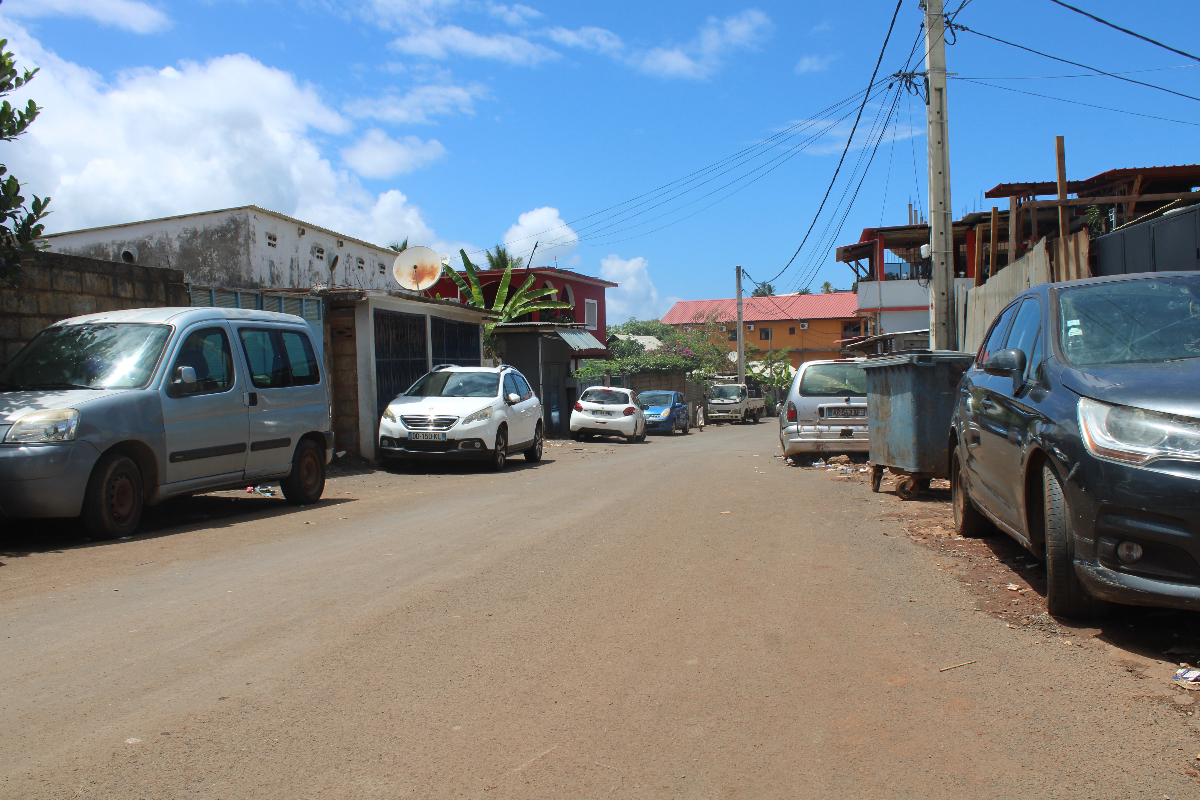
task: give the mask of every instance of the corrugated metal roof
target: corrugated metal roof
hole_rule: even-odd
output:
[[[855,318],[857,311],[857,295],[852,292],[836,292],[828,294],[790,295],[767,297],[744,297],[743,302],[743,317],[746,322],[789,320]],[[720,321],[736,320],[737,299],[678,301],[662,319],[663,323],[673,325],[695,323],[702,323],[715,312]]]
[[[565,341],[574,351],[605,350],[605,345],[598,340],[590,333],[586,331],[557,329],[555,333]]]

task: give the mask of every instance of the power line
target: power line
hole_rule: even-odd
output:
[[[1082,68],[1126,82],[1154,89],[1188,99],[1200,102],[1200,98],[1160,86],[1124,77],[1116,73],[1109,72],[1084,64],[1055,56],[974,30],[962,25],[953,25],[956,29],[973,33],[987,39],[1013,47],[1034,54],[1067,64]]]
[[[1104,77],[1104,75],[1093,73],[1046,76],[1020,76],[998,77],[976,77],[972,80],[1039,80]],[[1121,75],[1195,68],[1197,64],[1189,64],[1166,67],[1152,68],[1135,70],[1113,71],[1112,75]]]
[[[1054,100],[1087,107],[1162,121],[1166,121],[1200,127],[1200,123],[1167,118],[1119,109],[1101,106],[1093,104],[1031,92],[1016,89],[1009,87],[1000,86],[966,78],[957,77],[953,79],[970,83],[1041,98]]]
[[[1164,49],[1200,62],[1200,57],[1172,47],[1143,35],[1110,22],[1060,0],[1049,0],[1051,2],[1087,17],[1102,24]]]
[[[784,267],[777,275],[766,282],[773,282],[789,268],[799,254],[812,231],[833,187],[849,149],[867,101],[865,96],[860,108],[840,159],[819,207],[800,245]],[[903,0],[898,0],[887,34],[868,84],[868,90],[875,85],[875,79],[887,47]]]

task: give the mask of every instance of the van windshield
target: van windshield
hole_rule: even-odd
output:
[[[810,366],[804,370],[800,383],[799,392],[801,396],[810,397],[837,396],[866,397],[866,373],[858,364],[844,363],[842,364],[822,364]]]
[[[19,352],[0,374],[0,391],[75,388],[97,389],[140,388],[149,382],[171,332],[170,326],[132,323],[103,323],[56,326],[45,329]]]
[[[729,400],[737,400],[741,398],[743,390],[741,386],[735,385],[719,385],[711,387],[710,398],[714,399]]]
[[[487,372],[454,372],[447,369],[427,374],[417,381],[405,394],[409,396],[474,397],[498,397],[500,378],[498,374]]]

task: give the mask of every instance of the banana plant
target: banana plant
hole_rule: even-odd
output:
[[[446,267],[449,275],[463,295],[467,304],[497,314],[501,323],[510,322],[534,311],[571,308],[570,303],[541,299],[556,292],[553,288],[533,289],[537,275],[531,273],[516,291],[510,293],[514,260],[508,259],[493,303],[489,309],[479,278],[479,267],[472,263],[464,250],[460,249],[464,270],[460,273],[452,267]]]

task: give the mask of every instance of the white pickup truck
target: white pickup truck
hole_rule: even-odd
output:
[[[765,414],[765,400],[761,397],[751,397],[748,388],[745,384],[717,384],[710,389],[707,410],[708,419],[713,422],[722,421],[759,422]]]

